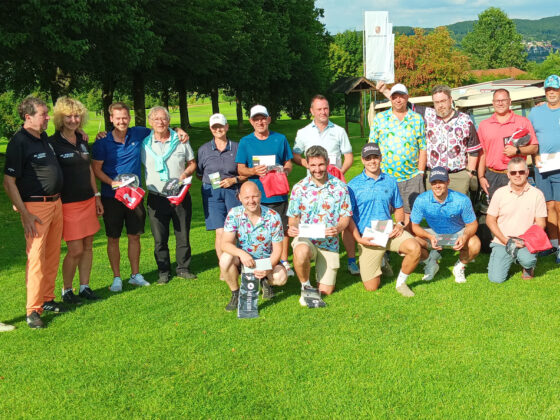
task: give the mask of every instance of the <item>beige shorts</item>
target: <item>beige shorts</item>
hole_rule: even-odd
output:
[[[292,242],[292,249],[294,249],[300,244],[306,244],[310,249],[312,254],[312,258],[315,262],[315,269],[317,282],[324,285],[333,286],[336,284],[337,271],[340,266],[340,258],[339,253],[325,250],[320,248],[315,245],[307,238],[303,238],[295,237]]]
[[[400,247],[407,239],[413,239],[413,237],[408,231],[404,231],[399,237],[389,240],[386,247],[372,246],[365,246],[361,244],[358,244],[360,252],[359,263],[362,282],[369,281],[381,275],[381,267],[383,255],[387,250],[395,252],[399,252]]]

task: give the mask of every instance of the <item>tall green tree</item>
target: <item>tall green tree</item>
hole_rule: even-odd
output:
[[[474,25],[473,30],[466,35],[462,41],[462,48],[471,58],[471,64],[474,69],[484,69],[508,67],[516,67],[521,69],[525,69],[527,65],[526,59],[527,55],[521,42],[523,37],[518,33],[514,22],[509,18],[505,12],[498,8],[490,7],[478,15],[478,20]]]
[[[330,82],[334,84],[339,78],[354,76],[363,76],[363,32],[351,30],[347,31],[334,35],[332,41],[329,45],[329,58]]]

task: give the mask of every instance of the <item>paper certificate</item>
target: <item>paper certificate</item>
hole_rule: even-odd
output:
[[[210,179],[211,183],[213,189],[218,189],[222,187],[220,187],[221,177],[219,172],[215,172],[208,175],[209,179]]]
[[[263,258],[261,259],[255,259],[255,267],[253,268],[245,267],[244,265],[243,269],[243,273],[253,273],[255,270],[260,271],[264,271],[271,270],[272,268],[271,262],[270,258]]]
[[[560,169],[560,153],[544,153],[540,155],[540,167],[538,167],[540,173],[543,173],[558,170]]]
[[[389,220],[377,220],[371,221],[371,227],[367,227],[364,231],[362,237],[371,238],[371,243],[380,246],[385,247],[389,239],[389,236],[393,229],[393,222],[390,218]]]
[[[459,236],[456,232],[455,234],[436,234],[437,244],[438,246],[443,247],[453,247],[455,244]]]
[[[306,238],[311,238],[318,239],[325,238],[326,225],[321,223],[311,224],[300,223],[298,228],[299,230],[299,237]]]
[[[254,166],[263,165],[270,166],[274,166],[276,163],[276,156],[274,155],[256,155],[252,157],[253,165]]]

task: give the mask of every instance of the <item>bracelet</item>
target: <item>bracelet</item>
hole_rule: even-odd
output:
[[[101,195],[101,193],[99,192],[97,192],[93,195],[96,197],[100,197]]]
[[[419,174],[423,174],[426,172],[423,170],[419,170],[419,172],[418,170]]]

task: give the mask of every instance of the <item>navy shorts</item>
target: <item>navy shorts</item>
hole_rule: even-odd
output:
[[[231,208],[241,205],[241,202],[237,199],[238,189],[227,189],[221,188],[217,189],[213,189],[211,185],[203,183],[201,190],[206,227],[207,231],[223,228],[226,217]]]
[[[546,172],[541,175],[536,167],[535,170],[535,181],[537,188],[543,192],[546,201],[560,201],[560,171],[556,171]]]

